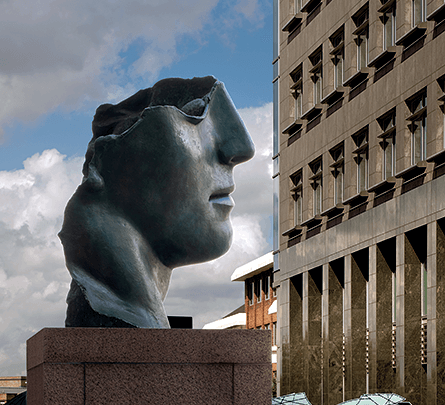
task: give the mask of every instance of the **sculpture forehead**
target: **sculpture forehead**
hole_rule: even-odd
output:
[[[161,167],[169,173],[183,163],[183,169],[201,166],[204,162],[199,161],[203,159],[210,165],[220,164],[221,151],[230,155],[229,160],[236,155],[236,160],[243,159],[247,160],[253,156],[254,147],[249,134],[232,101],[223,83],[216,81],[210,92],[206,95],[205,108],[201,116],[190,116],[174,106],[152,106],[144,109],[137,122],[121,135],[111,135],[98,138],[94,143],[94,163],[104,177],[110,178],[123,169],[123,162],[130,171],[136,170],[138,166],[149,169],[153,176],[160,171]],[[124,154],[124,161],[117,157]],[[164,166],[169,161],[169,168]]]
[[[190,151],[194,149],[200,150],[203,144],[211,148],[223,143],[230,143],[245,142],[246,138],[250,139],[246,128],[222,82],[217,82],[211,91],[201,116],[191,116],[173,106],[159,106],[147,107],[141,114],[137,122],[120,136],[124,145],[128,145],[132,142],[146,146],[152,146],[159,153],[165,152],[174,153],[171,148],[187,146]],[[104,138],[97,140],[97,144],[108,141]],[[109,136],[110,142],[116,136]]]
[[[151,88],[141,90],[132,96],[115,105],[109,104],[105,104],[98,107],[92,123],[93,137],[89,143],[85,158],[85,162],[83,168],[83,173],[87,178],[89,171],[89,164],[95,153],[96,142],[99,138],[113,134],[118,135],[123,134],[131,128],[139,121],[144,110],[150,107],[159,106],[170,106],[179,109],[185,109],[190,102],[196,99],[202,99],[207,104],[208,100],[207,96],[218,81],[213,76],[201,77],[203,78],[183,79],[177,78],[161,80]],[[194,111],[193,115],[198,115]]]
[[[203,78],[183,79],[177,78],[161,80],[151,88],[141,90],[132,96],[115,105],[109,104],[105,104],[98,107],[92,124],[93,134],[93,139],[102,136],[121,133],[135,123],[143,111],[147,108],[157,106],[173,106],[180,109],[193,100],[205,97],[210,92],[217,81],[213,76],[208,76]]]
[[[223,83],[218,81],[208,94],[208,98],[205,103],[205,107],[200,116],[192,116],[173,106],[161,106],[147,107],[141,114],[141,121],[156,129],[162,129],[169,125],[171,128],[176,127],[188,129],[192,131],[196,128],[198,132],[203,131],[209,131],[212,129],[218,133],[230,133],[235,138],[238,136],[249,136],[246,128]],[[142,123],[140,122],[135,125],[136,127]],[[190,104],[198,100],[193,100]]]

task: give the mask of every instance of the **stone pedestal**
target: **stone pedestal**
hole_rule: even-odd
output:
[[[28,405],[138,404],[192,404],[271,405],[271,340],[270,331],[260,330],[203,330],[72,328],[44,328],[27,341]]]

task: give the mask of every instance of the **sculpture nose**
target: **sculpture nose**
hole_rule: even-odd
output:
[[[224,164],[234,166],[249,160],[254,156],[255,150],[253,142],[247,130],[223,84],[221,84],[216,88],[211,100],[209,107],[209,113],[215,127],[217,152],[219,161]]]
[[[255,151],[253,142],[249,134],[245,128],[239,128],[237,131],[223,134],[223,141],[218,149],[218,156],[221,163],[235,166],[236,165],[249,160],[254,156]]]

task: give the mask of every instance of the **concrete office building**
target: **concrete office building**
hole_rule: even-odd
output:
[[[330,405],[368,393],[381,392],[398,393],[414,404],[439,404],[445,402],[445,157],[444,114],[445,92],[445,7],[443,0],[274,0],[274,286],[278,288],[278,395],[304,391],[313,405]]]

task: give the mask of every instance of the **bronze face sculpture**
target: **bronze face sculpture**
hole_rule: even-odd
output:
[[[165,79],[116,105],[103,105],[98,108],[93,123],[93,138],[89,144],[83,171],[84,179],[66,206],[63,228],[59,235],[64,248],[67,266],[73,279],[67,301],[68,305],[66,326],[129,327],[168,328],[169,324],[163,305],[173,268],[214,259],[227,251],[231,243],[232,231],[229,216],[234,204],[230,194],[234,191],[233,167],[253,157],[254,151],[253,143],[223,84],[211,77],[189,79]]]

